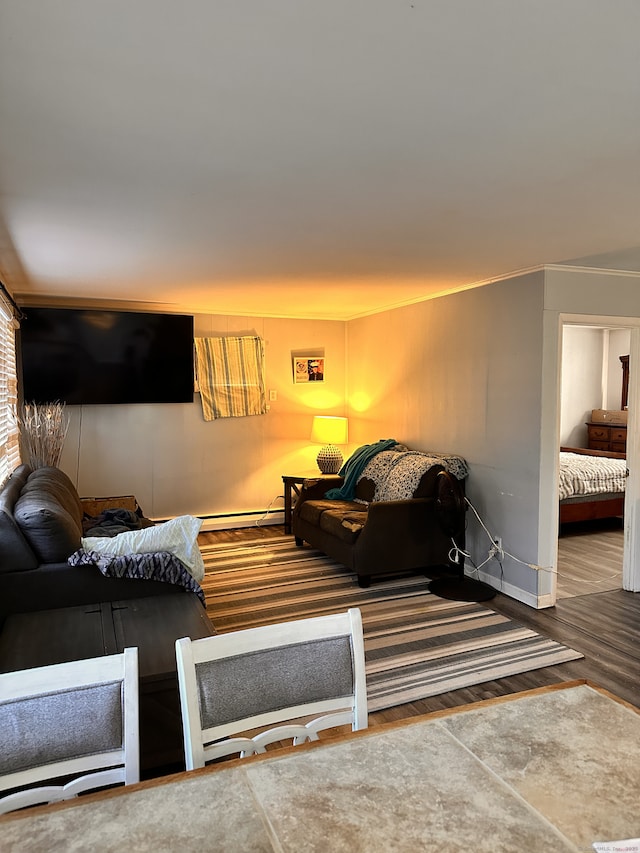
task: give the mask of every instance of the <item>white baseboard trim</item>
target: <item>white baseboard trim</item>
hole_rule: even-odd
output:
[[[203,520],[201,532],[256,526],[261,527],[272,525],[280,525],[284,523],[284,512],[281,510],[270,512],[261,512],[212,516],[200,516]]]
[[[535,609],[543,609],[551,606],[555,603],[550,595],[538,596],[536,593],[528,592],[503,580],[498,579],[491,575],[481,571],[478,573],[474,572],[470,577],[475,577],[502,593]]]
[[[260,527],[284,524],[284,513],[282,509],[271,511],[257,511],[253,512],[223,515],[199,516],[202,520],[201,532],[256,526]],[[168,522],[168,518],[153,518],[154,523]]]

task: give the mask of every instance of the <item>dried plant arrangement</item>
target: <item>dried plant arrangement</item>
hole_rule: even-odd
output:
[[[23,405],[19,421],[22,452],[22,459],[33,469],[49,466],[57,467],[60,459],[69,424],[69,420],[65,410],[65,404],[57,402],[42,404],[31,403]]]

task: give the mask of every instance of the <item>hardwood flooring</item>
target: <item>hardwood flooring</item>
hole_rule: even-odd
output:
[[[605,591],[596,591],[559,599],[555,607],[542,610],[533,609],[500,593],[484,606],[501,613],[524,625],[583,653],[584,659],[494,681],[370,714],[370,726],[387,722],[574,679],[587,679],[603,687],[632,704],[640,706],[640,594],[627,592],[618,587]],[[283,526],[273,525],[203,533],[201,537],[202,544],[226,541],[241,541],[263,536],[284,535]],[[566,565],[578,565],[578,552],[597,548],[593,541],[577,535],[571,547],[577,552]],[[586,558],[583,552],[580,558],[584,565],[596,565],[600,559],[596,553]],[[578,548],[578,542],[583,542],[582,549]]]
[[[624,531],[621,519],[613,518],[594,522],[566,524],[561,528],[558,544],[558,564],[557,597],[564,598],[616,589],[621,589],[624,541]]]

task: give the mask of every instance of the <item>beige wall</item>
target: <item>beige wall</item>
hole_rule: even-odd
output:
[[[638,275],[609,273],[605,271],[554,267],[348,323],[348,410],[353,423],[352,436],[357,444],[390,436],[419,449],[450,450],[466,457],[470,465],[468,496],[491,534],[502,537],[507,554],[501,568],[493,559],[484,567],[485,579],[517,598],[534,606],[550,606],[554,601],[558,525],[557,496],[557,452],[560,434],[560,405],[561,331],[564,319],[586,323],[608,318],[608,325],[639,326]],[[467,530],[471,561],[477,565],[487,557],[488,536],[470,511]],[[640,559],[640,536],[630,545],[629,576]],[[640,529],[640,502],[632,501],[636,512]]]
[[[529,560],[535,559],[537,494],[530,484],[537,480],[541,377],[543,272],[345,322],[198,315],[195,319],[195,334],[259,334],[266,342],[266,388],[277,392],[268,415],[203,422],[198,395],[193,404],[70,407],[72,421],[61,464],[85,495],[136,494],[146,514],[160,519],[181,514],[224,516],[226,525],[235,514],[261,517],[269,505],[282,508],[282,474],[314,470],[317,448],[308,441],[312,413],[350,414],[350,449],[381,438],[393,437],[416,448],[455,452],[467,457],[471,467],[467,493],[490,530],[503,538],[506,549]],[[317,386],[297,386],[292,383],[291,353],[305,351],[326,356],[326,380]],[[470,513],[467,538],[476,565],[486,557],[489,539]],[[505,589],[527,587],[527,570],[505,564]],[[484,570],[497,578],[501,568],[494,562]]]
[[[74,407],[62,464],[84,494],[136,494],[147,514],[160,518],[186,513],[220,516],[247,513],[263,514],[268,506],[282,507],[282,474],[314,470],[317,448],[307,440],[313,412],[350,415],[350,451],[361,444],[392,436],[418,449],[456,452],[466,457],[470,465],[468,496],[491,533],[502,538],[507,555],[501,568],[494,559],[483,568],[488,578],[507,593],[533,605],[553,603],[553,572],[557,551],[557,451],[560,427],[559,385],[562,318],[595,316],[639,318],[638,278],[567,268],[552,268],[348,322],[209,316],[196,316],[196,335],[258,333],[266,342],[266,385],[279,395],[266,416],[203,422],[198,396],[192,405],[154,406]],[[326,356],[326,381],[317,387],[293,385],[290,354],[304,351]],[[472,512],[468,513],[468,545],[474,564],[487,557],[488,537]],[[539,573],[527,563],[546,567]]]
[[[505,549],[528,563],[537,559],[538,471],[539,467],[544,278],[542,271],[349,322],[348,327],[348,401],[354,441],[358,444],[392,436],[416,449],[450,451],[463,455],[469,462],[468,496],[491,532],[502,537]],[[534,572],[507,558],[504,564],[504,590],[523,589],[533,596],[537,585]],[[488,536],[470,512],[468,518],[468,544],[476,565],[487,556]],[[483,569],[498,580],[500,566],[494,560]]]
[[[257,334],[265,340],[266,386],[277,393],[277,400],[269,402],[270,411],[264,415],[204,422],[198,394],[192,404],[95,406],[69,407],[71,423],[60,466],[72,477],[82,495],[135,494],[147,516],[165,518],[181,514],[205,515],[262,514],[271,503],[273,509],[282,509],[282,474],[313,470],[318,448],[309,442],[312,413],[343,415],[345,406],[345,326],[344,322],[199,315],[195,316],[195,334]],[[326,360],[325,382],[294,386],[292,379],[291,352],[323,353]]]

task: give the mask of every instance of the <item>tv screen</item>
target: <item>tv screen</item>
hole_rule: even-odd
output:
[[[69,404],[160,403],[193,402],[194,378],[193,345],[193,316],[85,309],[47,308],[28,308],[20,330],[20,345],[24,402],[42,403],[60,401]]]

